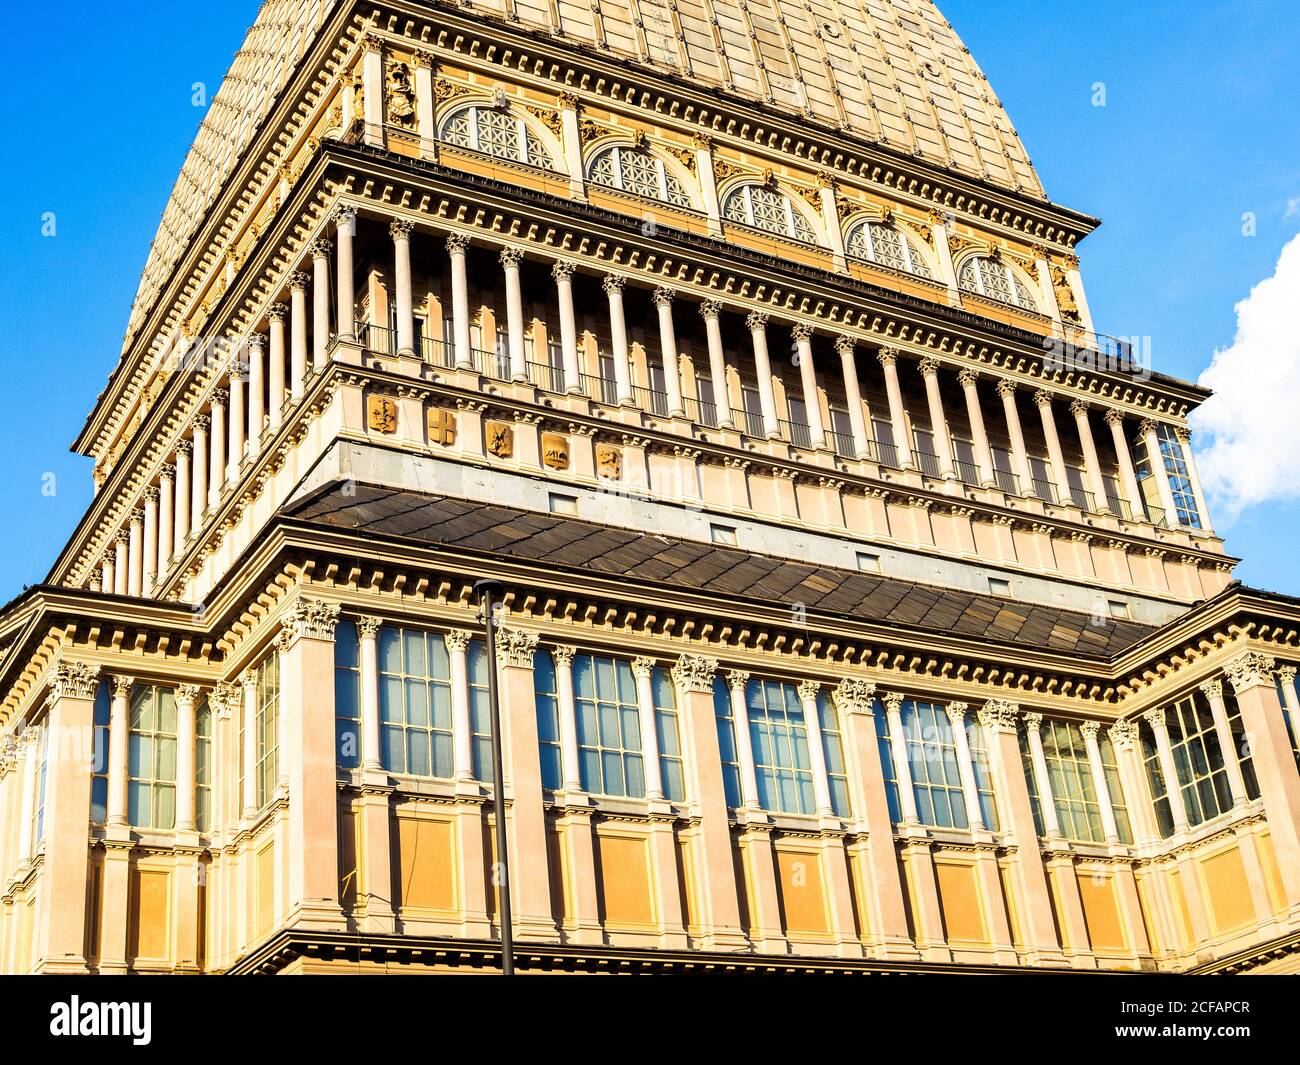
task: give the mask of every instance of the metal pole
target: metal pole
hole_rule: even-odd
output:
[[[497,673],[495,604],[503,589],[500,581],[480,580],[473,587],[478,596],[485,633],[490,719],[490,734],[493,775],[499,902],[498,920],[502,947],[502,975],[514,975],[513,939],[511,913],[509,862],[503,780],[503,760],[501,742],[501,722]]]

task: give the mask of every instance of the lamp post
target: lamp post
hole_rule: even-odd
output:
[[[496,815],[495,820],[499,898],[499,920],[502,949],[502,975],[514,975],[514,968],[508,847],[504,796],[500,714],[497,673],[495,608],[504,589],[499,581],[486,579],[475,582],[474,591],[479,600],[486,644],[491,748]]]

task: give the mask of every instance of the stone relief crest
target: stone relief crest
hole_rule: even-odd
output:
[[[498,421],[488,421],[485,426],[486,447],[490,454],[500,458],[507,458],[513,454],[513,443],[514,431],[512,426],[507,423]]]
[[[367,410],[367,422],[370,429],[383,434],[391,434],[397,431],[398,411],[396,402],[389,397],[373,395],[368,397]]]

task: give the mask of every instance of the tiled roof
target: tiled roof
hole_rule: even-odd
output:
[[[329,487],[283,512],[286,517],[372,536],[392,537],[541,564],[559,571],[586,572],[738,599],[790,605],[801,604],[809,611],[1060,652],[1108,658],[1153,632],[1153,627],[1107,618],[1098,625],[1090,614],[928,585],[891,577],[755,554],[736,548],[634,531],[563,516],[531,512],[491,503],[359,484],[350,495]]]

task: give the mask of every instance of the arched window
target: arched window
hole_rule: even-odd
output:
[[[746,184],[734,189],[727,195],[722,211],[724,218],[805,243],[816,243],[812,228],[784,193],[765,185]]]
[[[890,269],[932,279],[932,272],[921,254],[901,231],[892,225],[875,221],[865,221],[850,229],[847,242],[847,253],[851,257],[873,263]]]
[[[683,184],[666,169],[662,160],[643,148],[628,146],[613,146],[597,154],[590,164],[589,177],[593,183],[681,207],[691,207],[692,203]]]
[[[444,121],[441,131],[441,139],[449,144],[470,149],[495,157],[554,170],[554,163],[538,137],[528,128],[523,119],[504,109],[481,106],[469,106],[456,112]]]
[[[1006,263],[988,256],[971,256],[962,263],[958,276],[959,289],[1027,310],[1036,311],[1037,306],[1028,288]]]

